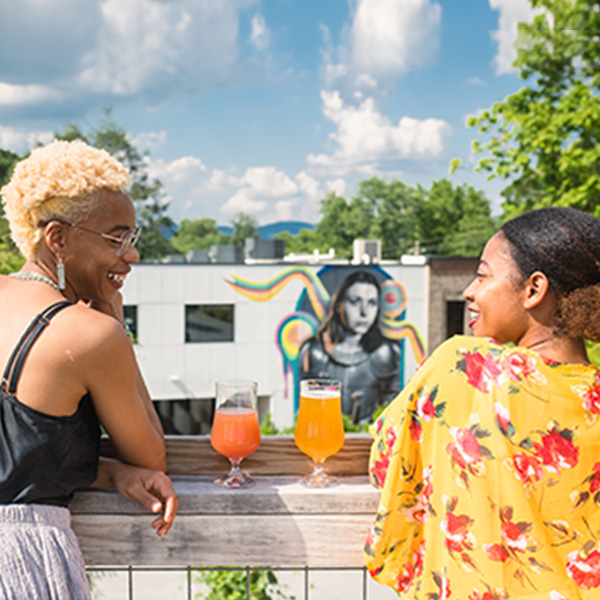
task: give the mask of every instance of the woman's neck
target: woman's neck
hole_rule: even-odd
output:
[[[554,361],[564,363],[572,363],[589,364],[589,360],[587,354],[584,342],[582,338],[569,338],[557,335],[552,332],[546,332],[545,335],[538,331],[538,335],[530,336],[526,336],[519,340],[518,345],[526,347],[536,352],[545,358]]]

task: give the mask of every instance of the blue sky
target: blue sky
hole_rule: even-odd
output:
[[[111,106],[113,119],[129,133],[137,147],[148,152],[148,170],[163,181],[172,219],[211,217],[224,226],[240,211],[252,214],[261,225],[280,220],[318,221],[319,200],[332,190],[350,199],[361,180],[374,176],[428,186],[432,180],[448,177],[457,184],[465,182],[485,191],[497,210],[502,182],[490,182],[473,171],[475,161],[470,149],[477,132],[466,129],[465,119],[517,90],[523,84],[511,67],[517,22],[531,19],[529,0],[51,0],[0,0],[0,147],[24,154],[38,140],[45,142],[72,121],[85,129],[100,124],[105,107]],[[458,156],[465,164],[455,175],[449,175],[449,161]]]

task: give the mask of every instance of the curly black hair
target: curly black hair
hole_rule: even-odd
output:
[[[555,206],[540,209],[525,213],[505,223],[500,230],[509,244],[510,253],[524,280],[537,270],[544,273],[548,279],[550,288],[557,295],[558,301],[556,320],[558,332],[571,337],[581,337],[600,342],[600,220],[592,215],[572,208]]]

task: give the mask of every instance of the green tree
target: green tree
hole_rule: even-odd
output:
[[[14,166],[21,158],[20,156],[8,150],[0,149],[0,188],[6,184],[9,180]],[[0,211],[2,211],[2,208],[0,204]]]
[[[335,249],[337,257],[352,257],[354,239],[371,237],[374,220],[374,214],[370,203],[364,200],[359,195],[348,202],[342,197],[331,192],[321,202],[321,213],[322,217],[315,230],[315,237],[318,242],[317,248],[322,252],[326,252],[331,248]]]
[[[281,239],[285,241],[285,248],[286,254],[293,253],[299,254],[306,253],[313,253],[314,249],[318,249],[319,245],[316,232],[314,230],[306,229],[301,229],[296,235],[286,232],[277,233],[274,237],[277,239]]]
[[[4,216],[3,206],[0,202],[0,273],[5,274],[19,270],[24,261],[11,239],[8,222]],[[8,182],[15,164],[22,158],[16,154],[7,150],[0,149],[0,188]]]
[[[531,24],[520,23],[515,65],[527,85],[467,122],[469,126],[476,127],[484,139],[483,143],[474,141],[474,151],[483,154],[476,168],[489,173],[490,178],[499,177],[508,180],[508,187],[502,192],[505,198],[503,218],[510,218],[530,209],[551,205],[569,205],[600,216],[600,76],[600,46],[598,39],[600,20],[597,0],[529,0],[539,12]]]
[[[184,254],[190,250],[208,249],[214,245],[225,245],[230,243],[231,237],[218,230],[215,220],[208,218],[194,220],[186,219],[182,220],[176,233],[172,240],[172,244],[176,251]]]
[[[376,177],[360,182],[358,194],[371,208],[374,219],[368,230],[371,237],[382,239],[382,258],[398,259],[413,247],[419,236],[416,207],[423,199],[421,192],[399,180],[393,180],[389,183]]]
[[[158,179],[150,177],[144,157],[133,144],[128,133],[110,118],[110,109],[106,109],[103,122],[88,133],[84,133],[77,124],[68,124],[64,132],[56,134],[57,139],[69,140],[80,139],[98,148],[103,148],[117,159],[128,169],[130,176],[129,194],[136,204],[136,209],[139,223],[143,226],[143,231],[137,247],[142,259],[160,258],[175,252],[170,240],[175,231],[175,225],[167,214],[168,203],[165,199],[162,183]]]
[[[497,230],[497,226],[491,214],[489,201],[484,193],[466,185],[454,187],[446,178],[433,182],[428,192],[420,188],[421,196],[415,207],[418,225],[418,237],[423,253],[477,256],[481,253],[486,242]]]
[[[257,229],[258,224],[256,220],[253,216],[246,213],[240,212],[231,222],[233,229],[231,240],[232,244],[236,246],[244,246],[246,238],[259,238],[259,233]]]

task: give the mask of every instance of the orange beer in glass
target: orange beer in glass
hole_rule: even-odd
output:
[[[330,457],[341,449],[344,443],[344,435],[341,410],[341,384],[338,380],[318,379],[309,379],[300,381],[300,402],[298,416],[295,431],[295,442],[299,449],[314,460],[314,469],[310,476],[300,480],[309,487],[328,487],[336,482],[325,474],[323,464],[326,458]]]
[[[257,383],[249,380],[227,380],[216,382],[216,408],[211,433],[211,444],[215,450],[229,459],[231,464],[231,469],[227,476],[216,481],[226,487],[233,488],[245,487],[252,484],[251,479],[241,471],[240,464],[243,459],[254,452],[259,447],[261,439],[256,405],[257,395]]]

